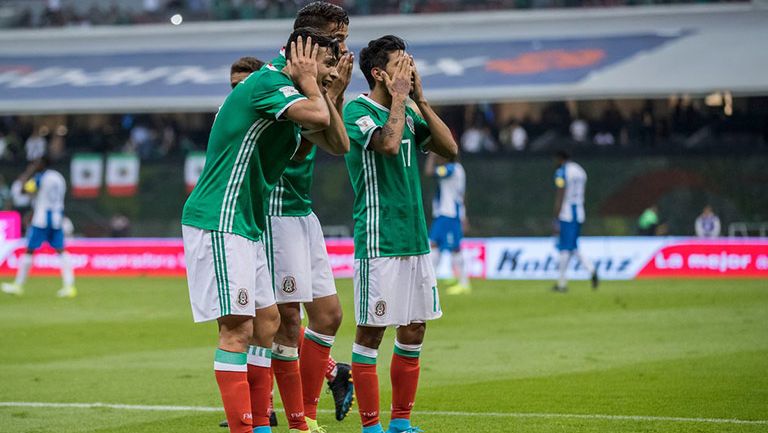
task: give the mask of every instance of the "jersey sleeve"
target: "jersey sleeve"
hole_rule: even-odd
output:
[[[564,167],[560,167],[555,171],[554,180],[555,186],[560,189],[565,188],[566,184],[565,169]]]
[[[411,114],[414,120],[414,127],[415,135],[418,147],[424,152],[426,151],[426,146],[428,145],[432,138],[428,123],[418,114],[414,110]]]
[[[277,71],[273,71],[260,76],[253,89],[250,98],[250,102],[253,109],[260,114],[267,118],[272,117],[279,120],[286,110],[295,103],[307,98],[299,92],[290,79],[282,73]]]
[[[369,110],[367,110],[356,103],[350,102],[344,111],[344,120],[345,126],[351,145],[361,146],[364,150],[368,150],[373,133],[384,126],[382,122],[376,119]]]

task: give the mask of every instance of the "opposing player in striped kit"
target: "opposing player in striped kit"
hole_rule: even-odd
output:
[[[423,206],[417,153],[432,151],[448,159],[456,158],[458,148],[449,129],[431,108],[423,93],[420,77],[402,39],[395,36],[385,36],[370,42],[360,53],[360,67],[371,89],[369,96],[361,95],[345,107],[344,119],[351,145],[346,162],[355,194],[354,205],[355,273],[354,279],[357,331],[353,347],[352,366],[355,390],[364,433],[383,433],[379,417],[379,385],[376,367],[378,349],[387,326],[398,327],[390,373],[392,385],[392,408],[389,432],[396,433],[421,431],[411,425],[410,416],[415,399],[420,368],[419,358],[427,322],[442,316],[432,261]],[[406,105],[409,94],[422,115]]]
[[[293,31],[286,46],[287,65],[282,69],[264,68],[248,77],[234,88],[220,109],[212,127],[206,155],[206,163],[200,178],[184,207],[182,225],[189,288],[194,320],[198,322],[217,320],[219,327],[219,341],[215,356],[214,368],[230,430],[237,433],[269,432],[269,405],[271,386],[271,349],[279,318],[268,270],[266,255],[261,238],[266,225],[266,205],[268,193],[277,183],[288,162],[299,150],[301,128],[315,130],[326,142],[348,146],[341,119],[322,89],[338,77],[336,66],[339,57],[338,42],[312,29],[303,28]]]

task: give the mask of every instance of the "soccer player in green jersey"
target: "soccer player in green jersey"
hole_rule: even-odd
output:
[[[189,289],[194,321],[218,320],[219,340],[214,360],[214,368],[231,433],[269,432],[269,405],[271,386],[271,347],[279,322],[279,316],[270,282],[265,251],[261,239],[266,223],[266,196],[277,183],[288,162],[299,149],[301,128],[319,131],[325,141],[340,145],[347,143],[342,121],[322,90],[337,78],[338,42],[313,29],[301,28],[292,33],[286,46],[286,65],[283,69],[265,68],[251,75],[233,89],[219,110],[211,130],[204,169],[196,186],[185,204],[182,217],[182,228]]]
[[[392,386],[392,412],[388,431],[393,433],[422,431],[411,426],[410,418],[418,383],[420,354],[427,321],[439,318],[442,314],[430,252],[423,206],[417,153],[431,151],[452,160],[457,155],[458,147],[449,129],[433,110],[424,95],[420,77],[402,39],[389,35],[372,41],[360,52],[360,67],[371,89],[370,95],[361,95],[345,106],[344,121],[352,148],[345,158],[354,191],[355,295],[357,329],[352,358],[353,379],[364,433],[383,433],[379,418],[379,392],[376,365],[378,349],[387,326],[397,326],[395,345],[390,372]],[[410,95],[420,114],[405,104]]]
[[[300,161],[291,161],[269,198],[265,244],[277,302],[281,317],[281,324],[275,337],[272,366],[290,428],[301,430],[320,431],[317,415],[317,407],[324,380],[328,379],[336,407],[336,419],[342,421],[352,404],[353,388],[350,379],[350,366],[346,364],[329,365],[330,350],[343,317],[320,223],[312,210],[311,189],[317,147],[310,145],[306,158]],[[338,40],[342,56],[337,67],[340,76],[327,88],[327,95],[337,111],[341,113],[345,90],[351,78],[353,56],[346,49],[349,19],[343,8],[330,3],[317,1],[309,4],[298,11],[293,28],[314,27]],[[316,143],[333,155],[344,155],[350,148],[325,146],[312,131],[302,131],[306,143]],[[271,67],[281,67],[286,63],[283,53],[271,61]],[[301,303],[308,315],[308,326],[302,330]]]

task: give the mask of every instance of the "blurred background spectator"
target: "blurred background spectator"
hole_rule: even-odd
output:
[[[704,207],[701,215],[695,220],[695,228],[696,236],[704,238],[715,238],[720,236],[721,228],[720,218],[714,213],[711,206],[708,205]]]

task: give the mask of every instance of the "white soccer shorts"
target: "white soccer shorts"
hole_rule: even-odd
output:
[[[383,257],[355,260],[354,273],[354,286],[355,316],[357,324],[363,326],[404,326],[413,323],[420,323],[440,318],[442,313],[435,274],[430,256],[426,254],[413,256]]]
[[[278,304],[293,303],[308,303],[316,299],[336,294],[336,288],[320,223],[315,214],[300,217],[286,216],[274,216],[268,217],[267,231],[265,233],[265,243],[269,267],[271,271],[275,297]]]
[[[234,234],[205,230],[189,226],[182,226],[182,231],[190,299],[194,321],[199,322],[214,320],[227,315],[255,316],[256,310],[268,307],[276,303],[270,282],[265,251],[262,241],[253,241]]]

